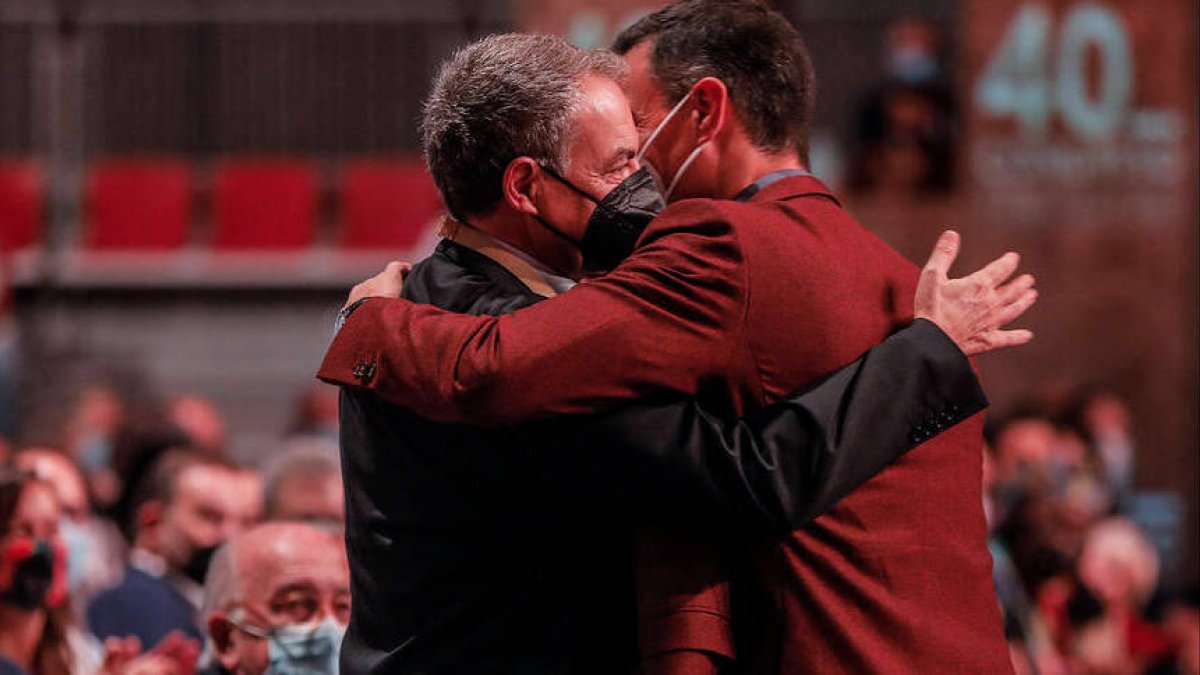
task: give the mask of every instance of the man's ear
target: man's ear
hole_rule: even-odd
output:
[[[162,522],[165,512],[165,508],[162,502],[153,500],[145,502],[136,508],[135,515],[136,535],[143,535],[152,531],[156,526]]]
[[[521,213],[535,215],[538,211],[536,204],[540,187],[536,179],[540,170],[535,160],[529,157],[522,156],[515,159],[507,166],[502,179],[503,200],[507,203],[509,207]]]
[[[237,650],[233,640],[233,633],[236,629],[225,612],[219,611],[210,614],[207,624],[209,633],[213,646],[214,656],[228,672],[237,672],[239,658]]]
[[[691,95],[693,99],[693,111],[692,116],[697,126],[697,144],[713,141],[723,130],[730,112],[731,104],[727,88],[721,80],[713,77],[704,77],[693,86]]]

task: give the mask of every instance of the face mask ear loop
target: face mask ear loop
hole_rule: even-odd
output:
[[[670,198],[678,184],[690,166],[699,156],[706,146],[707,142],[696,147],[679,168],[665,192],[663,196],[664,201],[670,201]]]
[[[663,119],[642,145],[636,157],[640,164],[651,145],[666,127],[670,121],[679,111],[690,98],[691,92],[689,91],[672,109]]]

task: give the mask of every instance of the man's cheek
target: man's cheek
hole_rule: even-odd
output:
[[[249,675],[260,675],[267,672],[269,665],[268,640],[242,634],[238,640],[239,667],[237,672]]]

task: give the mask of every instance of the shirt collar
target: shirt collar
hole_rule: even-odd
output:
[[[166,581],[188,600],[191,605],[198,609],[201,605],[203,598],[203,587],[190,579],[171,572],[165,559],[159,555],[140,547],[134,547],[130,552],[130,565],[149,576]]]
[[[499,246],[505,249],[534,268],[547,284],[551,286],[557,294],[561,294],[572,288],[576,282],[569,278],[556,274],[547,266],[525,252],[493,236],[492,240]]]
[[[164,558],[141,547],[134,547],[130,553],[130,562],[131,566],[155,578],[161,578],[167,573],[168,569],[167,564]]]
[[[552,272],[549,267],[527,253],[478,228],[448,218],[443,224],[439,232],[442,237],[471,249],[493,260],[514,275],[532,291],[544,297],[552,297],[567,291],[575,285],[575,281]]]
[[[759,192],[782,179],[790,177],[812,176],[811,172],[803,169],[782,169],[767,174],[759,178],[742,190],[734,197],[734,201],[744,202],[749,200]]]

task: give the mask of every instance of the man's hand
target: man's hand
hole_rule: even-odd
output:
[[[403,286],[403,281],[412,268],[410,263],[398,261],[391,261],[381,273],[353,287],[344,306],[347,307],[362,299],[370,297],[399,297]]]
[[[974,273],[960,279],[950,279],[947,274],[959,251],[961,238],[955,231],[945,231],[939,239],[922,272],[915,296],[915,317],[929,320],[938,325],[957,345],[968,356],[1027,343],[1034,337],[1030,330],[1005,330],[1001,329],[1022,315],[1037,299],[1033,275],[1022,274],[1010,283],[1002,285],[1016,270],[1020,259],[1018,254],[1010,252]]]

